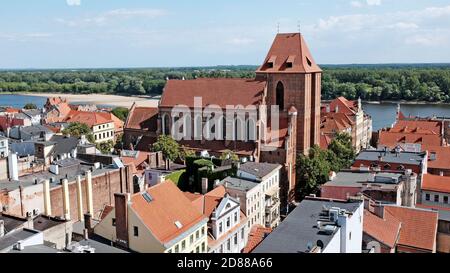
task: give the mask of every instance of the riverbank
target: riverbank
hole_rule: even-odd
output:
[[[437,102],[417,101],[407,101],[403,100],[395,101],[390,100],[378,101],[370,101],[362,100],[362,102],[363,104],[380,105],[392,104],[397,105],[397,104],[406,105],[449,105],[450,107],[450,103],[448,102]],[[331,102],[331,100],[322,100],[322,103],[327,103]]]
[[[69,94],[47,93],[13,93],[10,95],[18,95],[40,97],[55,97],[59,96],[67,99],[68,103],[79,104],[91,104],[107,106],[118,107],[124,107],[129,108],[136,102],[139,106],[148,107],[158,107],[159,96],[122,96],[118,95],[96,94]]]

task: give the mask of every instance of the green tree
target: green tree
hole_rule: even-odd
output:
[[[110,112],[115,116],[123,121],[125,121],[128,115],[129,111],[129,109],[124,107],[116,107]]]
[[[220,159],[223,160],[232,159],[230,160],[237,162],[235,161],[239,161],[239,159],[238,155],[234,152],[230,150],[227,150],[225,151],[221,154]]]
[[[166,161],[166,167],[168,168],[169,161],[173,161],[180,157],[180,147],[178,143],[170,136],[164,135],[160,135],[157,140],[158,141],[153,144],[153,151],[158,152],[162,152],[163,155]]]
[[[346,133],[340,133],[333,139],[328,148],[328,152],[329,152],[328,156],[329,162],[334,164],[331,164],[333,171],[339,171],[343,169],[349,168],[352,164],[356,156],[356,153],[353,147],[352,143],[352,139],[350,135]]]
[[[313,146],[315,147],[311,148],[308,157],[302,154],[298,156],[297,161],[297,181],[298,179],[297,188],[297,195],[302,199],[310,194],[316,193],[321,185],[328,181],[331,169],[331,165],[329,161],[328,151],[322,150],[317,146]]]
[[[34,109],[38,109],[37,108],[36,104],[32,103],[27,103],[24,107],[24,109],[30,110]]]
[[[110,141],[103,142],[96,144],[96,148],[103,154],[110,154],[114,147],[114,142],[112,140],[108,140]]]
[[[86,136],[87,140],[92,143],[94,143],[94,139],[91,128],[87,125],[83,123],[76,122],[74,123],[70,123],[68,127],[62,131],[63,135],[68,135],[80,138],[82,135]]]

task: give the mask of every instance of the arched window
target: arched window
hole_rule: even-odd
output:
[[[278,105],[280,110],[284,110],[284,84],[283,86],[282,82],[278,82],[276,89],[276,105]]]
[[[164,114],[162,120],[162,122],[163,130],[162,130],[164,135],[169,135],[170,133],[170,125],[169,116],[166,114]]]
[[[250,117],[249,117],[247,121],[247,130],[246,132],[247,136],[247,140],[250,141],[256,141],[256,125],[254,120]]]

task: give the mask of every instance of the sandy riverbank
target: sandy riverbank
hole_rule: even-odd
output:
[[[59,96],[67,99],[69,103],[79,104],[82,103],[100,105],[105,105],[119,107],[125,107],[130,108],[134,102],[137,102],[139,106],[150,107],[157,107],[158,105],[159,98],[155,97],[143,96],[144,97],[132,96],[106,95],[104,94],[68,94],[46,93],[14,93],[27,96],[50,97],[54,97]]]

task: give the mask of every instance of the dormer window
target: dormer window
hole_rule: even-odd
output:
[[[295,56],[289,56],[286,62],[286,68],[292,68],[293,66],[293,64],[295,60]]]
[[[312,66],[312,62],[311,61],[307,56],[306,59],[308,66],[312,67],[310,66]]]
[[[269,68],[273,68],[277,57],[275,56],[271,56],[267,62],[267,67]]]

